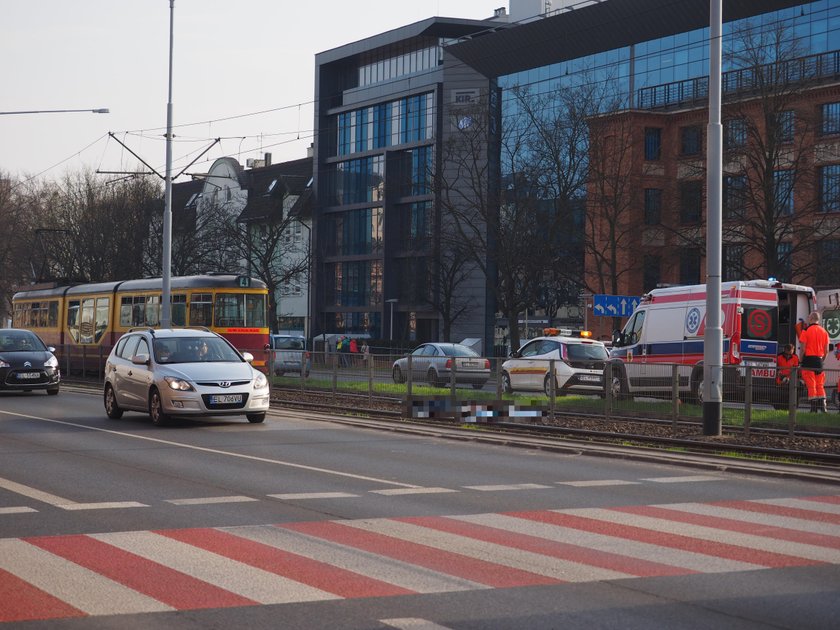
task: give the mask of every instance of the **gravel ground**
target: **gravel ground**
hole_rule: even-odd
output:
[[[701,424],[679,423],[675,430],[670,420],[662,422],[639,420],[611,419],[564,415],[551,420],[547,419],[540,424],[577,430],[593,431],[605,434],[603,440],[628,442],[623,436],[627,435],[657,438],[675,438],[702,443],[713,443],[724,448],[728,445],[780,450],[840,455],[840,432],[836,438],[822,435],[807,436],[772,433],[756,430],[745,436],[742,431],[724,430],[722,436],[703,436]],[[271,401],[278,406],[289,405],[322,405],[333,413],[356,410],[373,412],[368,414],[374,418],[376,410],[384,412],[388,415],[403,411],[402,404],[374,399],[370,403],[365,396],[342,398],[340,407],[335,404],[335,398],[331,393],[305,392],[290,390],[275,390]],[[637,444],[644,444],[644,438],[631,440]],[[840,414],[836,413],[838,429],[840,431]]]

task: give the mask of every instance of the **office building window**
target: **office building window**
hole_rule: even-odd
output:
[[[778,135],[780,142],[787,143],[793,142],[795,131],[795,112],[792,110],[786,110],[779,113],[778,122]]]
[[[822,135],[827,135],[840,134],[840,102],[822,104],[821,109],[821,120],[820,131]]]
[[[657,225],[661,223],[662,193],[662,189],[649,188],[644,190],[644,221],[646,225]]]
[[[743,245],[724,245],[722,249],[722,281],[731,281],[738,280],[744,277],[743,269],[744,249]]]
[[[820,184],[819,193],[819,207],[821,212],[840,212],[840,163],[834,165],[824,166],[819,168],[819,180]]]
[[[726,149],[736,149],[746,146],[747,138],[747,128],[746,121],[740,117],[734,119],[730,119],[724,122],[724,144]]]
[[[686,156],[691,156],[700,154],[702,149],[702,130],[700,126],[690,126],[681,128],[681,155]]]
[[[777,266],[776,279],[782,282],[790,282],[792,277],[792,244],[788,242],[777,244],[776,258],[777,256]]]
[[[643,292],[647,292],[657,287],[661,281],[661,259],[659,256],[651,255],[645,255],[643,261]]]
[[[645,144],[644,148],[645,152],[645,160],[654,161],[661,159],[661,128],[645,128]]]
[[[700,264],[701,258],[699,249],[695,248],[685,248],[680,251],[680,257],[679,280],[680,284],[689,285],[700,283]]]
[[[737,175],[723,177],[723,187],[722,210],[724,220],[743,219],[745,206],[746,179],[744,175]]]
[[[817,250],[818,262],[816,266],[816,273],[815,284],[821,286],[826,286],[835,287],[840,277],[840,239],[819,241]]]
[[[794,176],[794,172],[790,170],[778,170],[774,172],[773,180],[774,186],[774,209],[776,215],[791,215],[794,211],[794,197],[793,192]]]
[[[680,223],[685,225],[700,223],[702,215],[702,181],[687,181],[681,183],[679,187],[680,193]]]

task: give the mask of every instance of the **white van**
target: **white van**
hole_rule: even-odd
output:
[[[706,304],[706,284],[656,289],[645,295],[622,330],[614,334],[610,360],[612,394],[616,397],[631,397],[635,395],[670,397],[673,385],[671,364],[678,364],[678,391],[684,399],[701,402],[703,394],[703,369]],[[814,291],[809,287],[766,280],[721,282],[721,325],[723,333],[723,365],[742,365],[742,369],[733,377],[733,371],[724,371],[724,392],[743,395],[745,368],[752,370],[754,399],[782,407],[786,405],[787,393],[775,383],[777,354],[785,344],[792,343],[800,350],[795,330],[796,321],[805,320],[816,304]]]
[[[825,386],[828,399],[834,401],[834,404],[840,406],[840,399],[837,388],[840,375],[840,288],[816,292],[817,310],[821,313],[822,324],[829,334],[829,352],[824,364],[827,374]]]

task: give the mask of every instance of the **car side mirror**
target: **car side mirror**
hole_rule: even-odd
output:
[[[246,351],[242,353],[243,358],[246,362],[251,363],[253,362],[254,358],[254,357],[251,353]]]
[[[150,361],[150,355],[143,353],[132,356],[131,362],[136,365],[148,365]]]
[[[55,353],[56,349],[54,346],[48,346],[47,349],[49,352],[54,353]]]
[[[263,348],[266,352],[267,351],[271,350],[271,344],[267,343],[266,343]]]

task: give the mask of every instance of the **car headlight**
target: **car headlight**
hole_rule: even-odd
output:
[[[45,361],[44,366],[46,367],[57,368],[59,367],[59,363],[56,357],[54,356],[50,356],[50,358]]]
[[[179,391],[194,391],[193,386],[188,381],[178,378],[170,376],[167,376],[163,378],[171,389]]]
[[[1,359],[0,360],[0,368],[7,368],[11,367],[9,363]]]
[[[263,389],[268,387],[268,381],[265,375],[259,372],[254,380],[253,385],[255,389]]]

